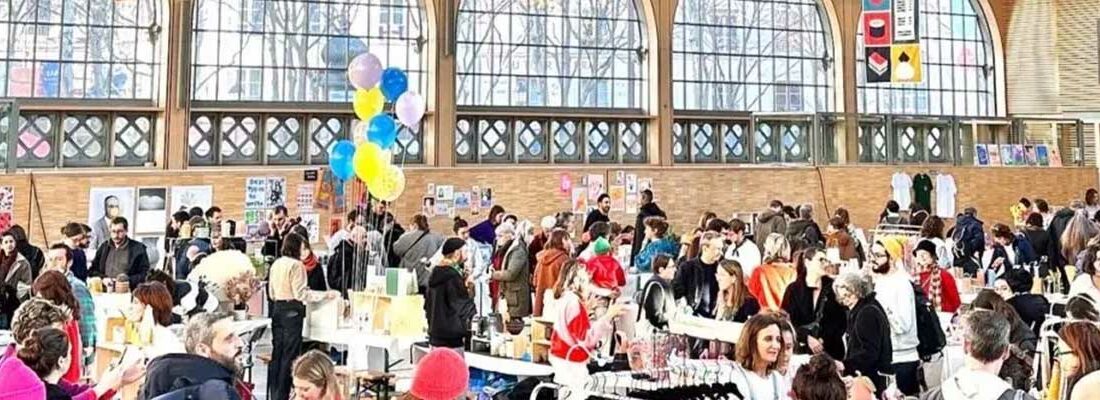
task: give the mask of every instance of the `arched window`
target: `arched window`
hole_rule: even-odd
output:
[[[18,167],[91,166],[139,166],[152,159],[151,143],[156,119],[155,106],[160,93],[162,23],[165,13],[162,2],[155,0],[116,1],[112,0],[9,0],[0,10],[0,97],[19,98],[20,109],[16,149]],[[0,121],[0,131],[6,136],[10,121],[6,115]],[[88,111],[85,105],[96,103],[112,111]]]
[[[351,58],[368,51],[380,57],[383,65],[403,68],[408,73],[410,89],[423,93],[425,86],[426,17],[418,0],[196,0],[192,19],[191,66],[192,111],[189,138],[191,165],[234,164],[321,164],[327,161],[327,149],[337,139],[350,137],[354,129],[350,103],[355,90],[347,79],[346,70]],[[420,132],[401,129],[394,159],[409,162],[422,161]],[[242,111],[223,111],[235,108]]]
[[[625,162],[645,160],[645,122],[639,117],[646,103],[646,33],[635,0],[466,0],[459,4],[456,38],[456,96],[460,111],[456,135],[456,157],[461,162],[523,161],[532,162]],[[559,111],[564,109],[579,110],[586,115],[619,114],[614,118],[531,118],[520,114]],[[514,107],[514,116],[492,117],[476,111],[478,107]],[[624,113],[634,117],[621,118]]]
[[[809,144],[813,113],[836,111],[831,25],[819,0],[681,0],[677,8],[673,37],[673,102],[678,117],[674,123],[674,159],[679,162],[807,162],[811,157]],[[747,135],[752,117],[748,114],[801,113],[805,116],[776,121],[761,118],[756,121],[755,135]],[[691,114],[704,115],[709,111],[743,112],[742,116],[726,115],[721,118],[692,118]]]
[[[866,83],[866,61],[861,27],[857,41],[857,75],[859,112],[866,114],[893,114],[937,116],[993,117],[998,116],[994,50],[986,20],[975,0],[919,0],[919,31],[922,56],[923,80],[917,84]]]

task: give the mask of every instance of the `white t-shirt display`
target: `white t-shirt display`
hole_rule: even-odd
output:
[[[893,191],[893,200],[897,202],[902,209],[906,209],[910,207],[912,196],[911,190],[912,188],[912,178],[903,172],[896,172],[892,177],[891,183]]]
[[[942,218],[954,218],[956,215],[956,204],[955,199],[957,192],[957,188],[954,180],[952,176],[948,174],[939,174],[936,179],[935,189],[936,193],[936,215]]]

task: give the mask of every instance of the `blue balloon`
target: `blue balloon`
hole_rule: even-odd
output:
[[[398,68],[392,67],[386,69],[382,72],[380,89],[388,102],[395,102],[403,94],[408,90],[408,78],[405,72]]]
[[[330,151],[329,156],[329,165],[334,175],[341,180],[347,180],[354,176],[353,159],[355,151],[355,146],[353,142],[345,139],[337,141]]]
[[[397,138],[397,127],[395,119],[387,114],[379,114],[371,119],[367,131],[367,140],[377,144],[384,150],[390,150],[395,143]]]

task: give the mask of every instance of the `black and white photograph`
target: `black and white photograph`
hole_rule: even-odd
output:
[[[135,232],[142,233],[162,233],[165,229],[168,216],[167,209],[167,188],[161,187],[137,188],[137,212],[133,223]]]

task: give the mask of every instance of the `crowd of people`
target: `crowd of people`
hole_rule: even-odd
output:
[[[549,356],[555,381],[566,387],[584,387],[591,362],[626,355],[634,344],[647,343],[680,315],[744,324],[740,336],[717,341],[694,340],[685,351],[688,357],[731,360],[738,368],[733,384],[745,398],[833,399],[920,396],[928,398],[1028,398],[1041,387],[1049,399],[1083,399],[1100,394],[1100,313],[1095,303],[1100,297],[1100,196],[1090,188],[1084,199],[1056,211],[1044,200],[1022,199],[1009,210],[1015,223],[986,226],[974,208],[964,209],[951,228],[916,204],[908,211],[889,201],[880,216],[880,226],[911,226],[911,235],[871,234],[853,225],[847,209],[836,209],[822,230],[811,205],[787,205],[775,199],[752,222],[703,212],[696,227],[674,228],[647,189],[633,225],[625,226],[612,219],[606,194],[586,216],[563,211],[532,224],[497,205],[476,225],[457,217],[447,233],[432,229],[425,214],[412,215],[405,230],[383,202],[347,214],[341,229],[327,238],[327,259],[312,248],[307,230],[279,206],[263,226],[273,349],[265,391],[270,399],[340,399],[342,392],[333,362],[324,351],[308,351],[301,332],[307,303],[348,296],[348,291],[362,288],[366,274],[385,266],[413,272],[424,301],[433,368],[418,368],[408,399],[453,399],[465,391],[463,353],[468,347],[481,283],[506,322],[536,317],[552,321]],[[253,387],[241,380],[241,338],[232,330],[233,314],[214,311],[181,313],[182,281],[216,252],[235,249],[221,234],[224,221],[220,207],[176,212],[168,223],[169,238],[199,238],[184,243],[163,266],[150,265],[149,248],[128,236],[129,222],[121,216],[98,222],[99,229],[71,222],[61,228],[62,240],[43,249],[31,245],[25,230],[17,224],[0,236],[0,328],[12,330],[14,341],[0,359],[0,398],[96,399],[109,396],[127,385],[140,384],[143,400],[171,394],[204,398],[252,398]],[[149,350],[124,357],[89,383],[98,332],[90,280],[131,288],[133,302],[125,318],[134,326],[149,326]],[[966,359],[952,376],[935,376],[948,336],[961,342]],[[1036,380],[1035,361],[1047,331],[1057,336],[1052,378]],[[1064,311],[1054,317],[1044,291],[1067,294]],[[626,299],[628,276],[647,273],[634,298]],[[942,331],[936,314],[955,315],[957,323]],[[487,263],[476,262],[478,246],[491,247]],[[983,286],[964,303],[964,287]],[[806,356],[799,365],[791,365],[795,355]]]

